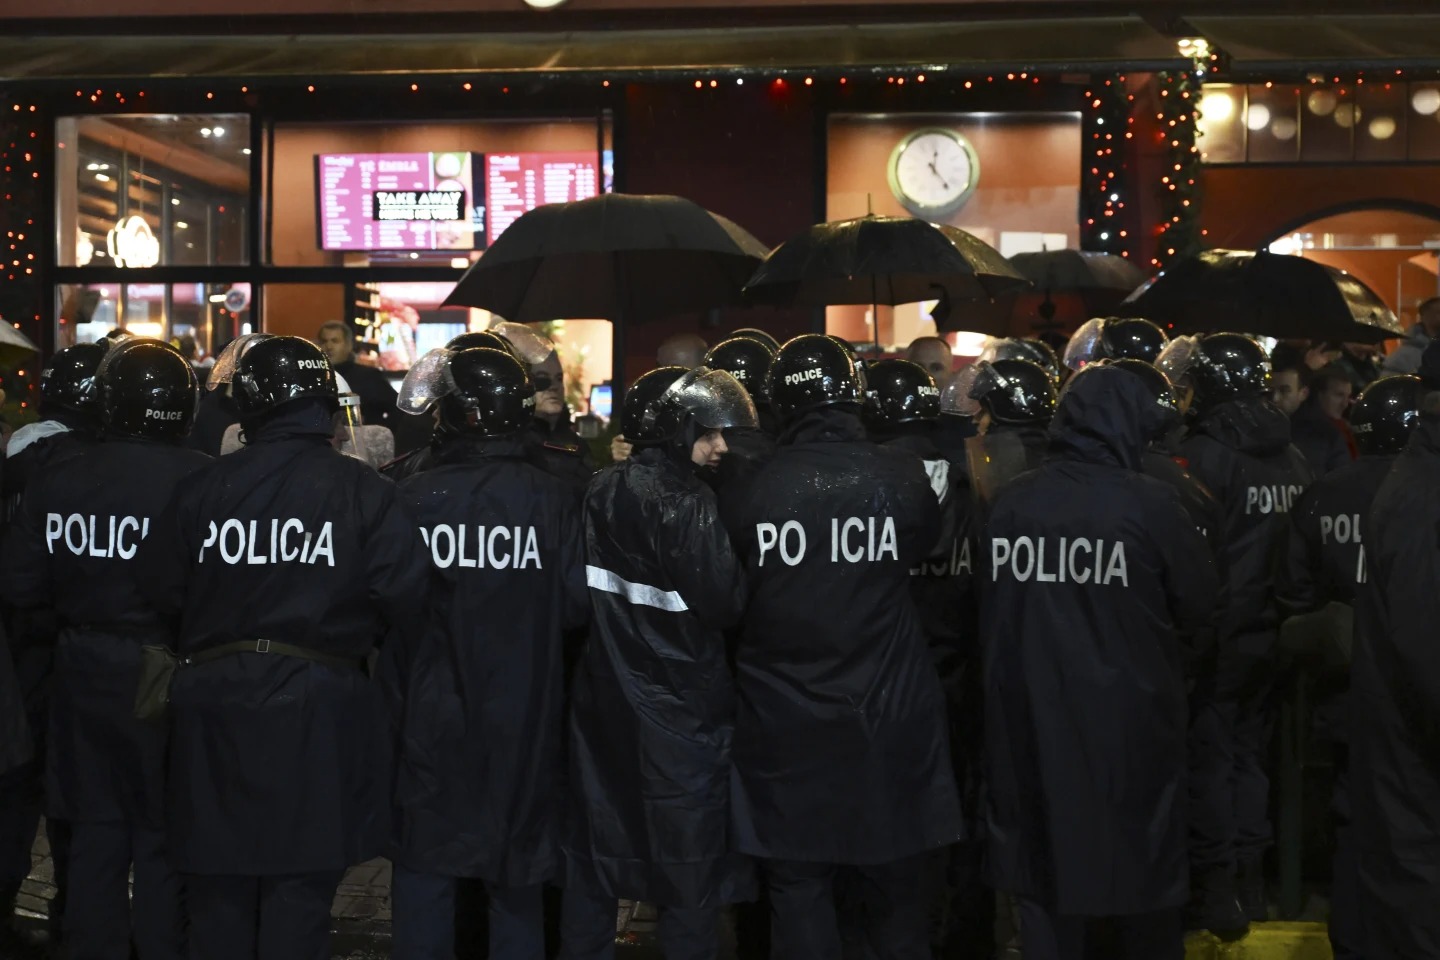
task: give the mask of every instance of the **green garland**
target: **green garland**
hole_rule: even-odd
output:
[[[1203,72],[1197,69],[1160,72],[1157,76],[1159,106],[1157,116],[1164,147],[1165,166],[1158,187],[1160,220],[1156,235],[1156,250],[1151,265],[1161,271],[1171,263],[1200,252],[1204,247],[1203,231],[1200,226],[1200,152],[1197,144],[1198,110],[1203,84]]]

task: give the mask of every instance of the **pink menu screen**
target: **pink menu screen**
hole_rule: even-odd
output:
[[[600,165],[595,152],[550,152],[544,153],[485,154],[485,184],[488,214],[488,239],[491,243],[520,215],[542,204],[574,201],[596,196],[600,189]]]
[[[431,251],[483,249],[520,215],[541,204],[577,200],[596,195],[600,188],[600,160],[595,152],[560,152],[493,154],[448,152],[440,153],[337,154],[316,156],[319,239],[321,249],[336,251],[420,250]]]

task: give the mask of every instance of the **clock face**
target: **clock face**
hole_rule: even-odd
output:
[[[890,185],[895,196],[906,208],[919,215],[933,217],[947,216],[960,208],[973,190],[978,176],[978,161],[968,142],[959,133],[946,129],[932,128],[918,131],[908,136],[895,148],[890,160]]]

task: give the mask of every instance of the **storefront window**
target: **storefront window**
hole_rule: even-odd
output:
[[[609,123],[602,118],[575,119],[422,123],[279,124],[274,131],[274,174],[268,190],[271,206],[270,262],[282,266],[466,266],[519,214],[542,203],[583,199],[609,188]]]
[[[215,354],[252,322],[250,286],[243,283],[200,283],[164,284],[151,283],[103,284],[61,286],[57,290],[60,346],[97,341],[117,328],[133,335],[176,341],[188,347],[193,340],[197,362]]]
[[[247,260],[247,212],[250,201],[250,123],[246,115],[68,116],[57,121],[57,254],[60,267],[111,266],[139,269],[152,267],[245,264]]]
[[[1200,106],[1199,141],[1203,161],[1210,164],[1268,163],[1432,162],[1440,158],[1440,87],[1432,83],[1381,82],[1358,84],[1307,83],[1297,84],[1206,84]]]
[[[1079,113],[1031,113],[836,115],[829,122],[827,158],[827,220],[839,220],[873,214],[920,217],[962,228],[990,244],[1004,255],[1079,246],[1077,211],[1080,199],[1081,123]],[[912,304],[895,307],[844,306],[827,308],[826,331],[855,342],[874,342],[877,338],[885,350],[902,348],[916,337],[936,333],[929,311],[934,304]],[[935,154],[946,175],[914,182],[902,158],[915,144]]]

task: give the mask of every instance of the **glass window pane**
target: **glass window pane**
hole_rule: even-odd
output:
[[[1405,84],[1381,83],[1367,83],[1357,87],[1355,100],[1358,116],[1354,134],[1356,159],[1362,161],[1397,161],[1406,159],[1406,128],[1409,114]]]
[[[1246,105],[1244,121],[1247,145],[1248,160],[1252,162],[1273,162],[1293,163],[1298,159],[1299,99],[1294,86],[1255,84],[1246,88]]]
[[[56,164],[57,170],[58,263],[62,266],[120,266],[136,268],[180,265],[243,264],[247,262],[247,212],[250,202],[249,116],[242,115],[110,115],[60,118],[57,122]]]
[[[1410,84],[1407,90],[1409,116],[1406,125],[1406,135],[1408,142],[1408,157],[1412,160],[1440,160],[1440,84]]]
[[[1245,90],[1244,86],[1225,84],[1205,84],[1199,109],[1198,140],[1202,161],[1208,163],[1237,163],[1245,160]]]
[[[172,340],[200,366],[208,362],[252,320],[251,292],[248,283],[211,283],[163,284],[133,283],[62,286],[57,288],[58,314],[58,343],[61,347],[80,342],[95,342],[117,328],[134,335]]]
[[[1350,160],[1354,157],[1353,134],[1360,112],[1354,100],[1353,88],[1322,85],[1301,89],[1301,160],[1308,162],[1341,162]]]

